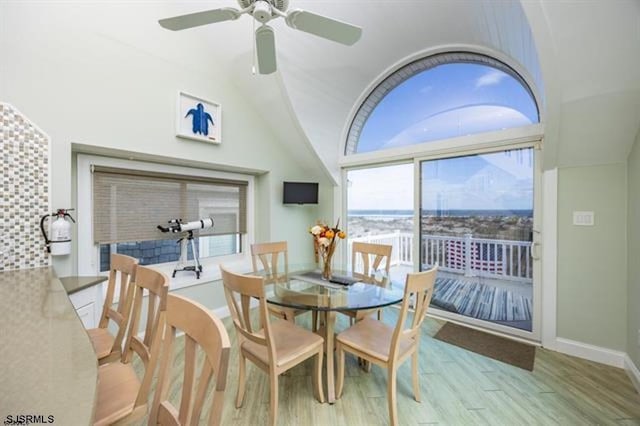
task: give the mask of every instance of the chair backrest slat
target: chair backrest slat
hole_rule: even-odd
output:
[[[352,245],[352,271],[355,273],[361,273],[365,275],[369,275],[378,271],[383,261],[385,261],[385,267],[384,269],[387,275],[389,274],[391,259],[391,255],[393,246],[389,245],[359,242],[355,241]],[[358,259],[361,259],[363,266],[362,271],[358,270]],[[373,259],[373,263],[371,263],[372,257]]]
[[[239,342],[244,338],[266,347],[270,361],[275,363],[275,346],[271,332],[269,317],[264,288],[264,278],[255,276],[241,275],[233,273],[220,266],[225,294],[235,327],[239,335]],[[262,327],[261,334],[258,333],[259,327],[253,328],[250,313],[251,308],[250,301],[251,297],[258,300],[258,322]],[[241,301],[240,309],[236,301],[239,297]]]
[[[412,328],[416,329],[420,328],[423,322],[430,304],[433,295],[433,291],[425,291],[427,292],[417,293],[416,292],[415,311]],[[434,286],[435,284],[435,272],[434,275]]]
[[[250,305],[251,297],[244,295],[239,295],[240,303],[238,303],[238,297],[236,297],[233,290],[227,292],[225,288],[225,295],[232,319],[237,331],[241,333],[247,339],[260,344],[266,344],[264,338],[265,337],[258,336],[253,333],[250,315]]]
[[[206,394],[209,384],[214,377],[212,365],[205,362],[202,367],[199,380],[197,387],[192,413],[192,423],[199,418],[203,408]],[[217,377],[215,385],[213,399],[210,411],[210,424],[215,424],[215,418],[221,414],[222,410],[223,394],[226,387],[226,376],[224,377]],[[217,421],[219,424],[219,419]]]
[[[134,406],[134,411],[146,405],[153,376],[159,357],[160,345],[164,334],[166,306],[168,293],[169,279],[165,274],[143,266],[137,266],[133,287],[135,292],[126,344],[120,361],[126,363],[130,362],[134,352],[142,359],[145,370],[141,385]],[[142,306],[145,299],[156,306],[155,313],[152,317],[153,324],[146,324],[144,337],[140,339],[138,335]],[[145,298],[145,290],[149,294]]]
[[[110,257],[110,269],[106,295],[98,328],[107,328],[111,320],[117,324],[118,328],[111,351],[115,351],[119,353],[122,349],[122,344],[127,331],[127,327],[131,312],[133,301],[135,287],[134,283],[138,259],[120,254],[112,254]],[[116,291],[117,286],[119,297],[117,308],[113,309],[114,298]]]
[[[159,327],[165,327],[160,318],[166,310],[166,303],[169,279],[165,274],[143,266],[139,266],[136,273],[135,292],[131,320],[129,326],[127,343],[123,356],[123,362],[129,362],[134,351],[142,358],[147,352],[151,352],[151,347],[156,336]],[[138,334],[140,319],[145,298],[147,302],[147,314],[143,338],[139,339]],[[134,340],[142,346],[137,344],[131,345]],[[146,353],[142,348],[146,348]]]
[[[251,320],[250,315],[250,307],[251,297],[247,295],[242,294],[240,295],[241,305],[241,317],[243,321],[244,328],[250,333],[253,332]]]
[[[219,425],[222,413],[223,392],[225,391],[230,350],[230,341],[224,323],[203,306],[186,298],[171,294],[167,300],[166,323],[167,327],[162,349],[162,359],[156,392],[148,424],[171,425],[186,425],[193,426],[201,424],[200,419],[206,400],[207,390],[211,382],[215,377],[215,385],[207,425]],[[172,376],[173,359],[176,333],[179,329],[185,333],[183,386],[178,410],[168,400],[168,391]],[[198,352],[205,354],[199,373],[197,368]]]
[[[179,420],[181,424],[187,424],[187,417],[189,414],[189,408],[191,404],[191,395],[195,378],[196,360],[196,343],[192,336],[185,335],[184,366],[182,393],[179,411]]]
[[[425,318],[434,289],[437,272],[437,264],[432,269],[422,272],[407,274],[403,299],[399,315],[398,321],[394,330],[391,345],[390,358],[394,359],[398,355],[401,339],[419,339],[420,333],[420,328]],[[414,295],[417,301],[414,312],[414,316],[409,327],[406,326],[406,319],[408,314],[409,306]]]
[[[270,283],[288,275],[288,250],[286,241],[272,242],[251,244],[251,248],[253,272],[256,273],[261,269],[265,272],[265,282]],[[284,270],[283,273],[279,273],[281,265]],[[257,265],[259,259],[261,268]],[[280,262],[282,256],[282,265]]]
[[[157,380],[156,389],[149,419],[148,425],[181,425],[178,419],[178,414],[173,406],[166,398],[169,389],[170,381],[165,376],[167,375],[174,363],[174,346],[176,335],[175,327],[166,326],[164,337],[161,349],[162,359],[159,366],[159,375]]]

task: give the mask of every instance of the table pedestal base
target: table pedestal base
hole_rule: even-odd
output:
[[[324,344],[326,364],[326,369],[327,375],[326,379],[327,387],[327,403],[332,404],[336,402],[335,388],[335,376],[334,372],[335,368],[335,360],[334,356],[335,348],[335,330],[336,312],[334,311],[320,312],[324,320],[323,326],[320,326],[316,332],[318,334],[324,338]]]

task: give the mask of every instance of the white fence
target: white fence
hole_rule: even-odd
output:
[[[463,237],[455,237],[428,235],[423,237],[420,249],[421,262],[424,270],[437,262],[441,271],[465,274],[465,276],[481,276],[491,278],[530,282],[533,274],[533,263],[531,255],[531,242],[474,238],[471,234],[467,234]],[[353,241],[392,245],[392,251],[391,266],[402,265],[413,265],[413,234],[397,231],[392,233],[373,235],[349,239],[348,244],[349,265],[351,265],[351,249]]]

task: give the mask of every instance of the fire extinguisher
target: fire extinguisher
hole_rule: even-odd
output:
[[[46,243],[47,250],[52,256],[70,254],[71,250],[71,223],[65,219],[68,218],[74,223],[76,222],[68,212],[75,209],[59,209],[54,213],[45,215],[41,217],[40,224],[41,231]],[[51,223],[51,239],[49,239],[44,228],[44,221],[50,217],[57,217],[57,219]]]

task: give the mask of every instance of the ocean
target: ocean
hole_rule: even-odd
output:
[[[533,213],[531,209],[499,210],[485,210],[475,209],[464,210],[424,210],[422,213],[423,216],[450,217],[532,217]],[[388,210],[354,209],[347,212],[349,217],[413,217],[413,210]]]

